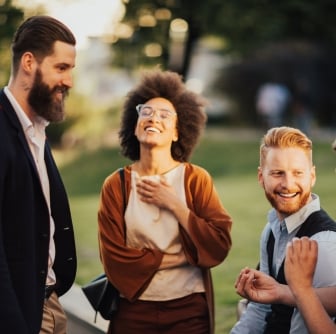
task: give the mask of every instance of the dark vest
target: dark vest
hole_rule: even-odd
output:
[[[293,307],[281,304],[271,304],[272,311],[268,313],[265,319],[267,324],[264,334],[285,334],[290,332],[291,319],[294,309]],[[311,214],[301,226],[296,235],[298,238],[305,236],[309,237],[321,231],[332,231],[336,232],[336,224],[334,220],[328,216],[328,214],[322,209]],[[274,246],[274,236],[271,230],[271,233],[267,245],[269,272],[272,273],[272,266]],[[276,277],[272,275],[280,284],[287,284],[284,272],[284,262],[283,262]]]

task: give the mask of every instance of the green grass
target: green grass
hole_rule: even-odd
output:
[[[236,320],[236,304],[239,298],[234,289],[234,281],[241,268],[245,266],[255,266],[258,260],[260,234],[265,224],[266,214],[270,204],[265,200],[263,191],[258,184],[256,174],[258,164],[259,148],[259,137],[246,139],[240,138],[233,140],[227,137],[214,136],[207,133],[194,153],[192,162],[203,166],[211,173],[224,205],[231,215],[234,222],[232,231],[233,247],[226,260],[220,265],[213,269],[213,276],[216,299],[216,333],[228,333],[230,329]],[[61,165],[61,173],[69,195],[75,228],[78,253],[78,266],[77,283],[83,284],[102,271],[98,253],[97,234],[97,211],[100,187],[106,176],[119,167],[129,163],[129,161],[120,156],[118,148],[105,149],[77,154],[75,159]],[[314,160],[317,170],[317,182],[314,191],[320,195],[322,206],[328,211],[331,216],[336,217],[336,209],[334,204],[336,179],[335,175],[336,155],[331,151],[330,140],[314,142]],[[59,160],[65,154],[57,152]]]

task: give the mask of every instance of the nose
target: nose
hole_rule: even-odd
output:
[[[65,72],[62,78],[62,85],[69,87],[67,88],[72,88],[73,86],[73,75],[71,71],[66,71],[68,72]]]
[[[286,189],[290,189],[295,183],[295,177],[293,175],[289,174],[284,174],[282,180],[282,186],[288,188]]]

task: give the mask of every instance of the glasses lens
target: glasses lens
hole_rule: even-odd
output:
[[[161,119],[166,119],[170,117],[172,117],[172,112],[168,111],[170,110],[164,109],[159,109],[158,112],[159,110],[159,115]]]
[[[144,117],[148,117],[152,115],[153,113],[153,108],[150,106],[146,105],[142,105],[142,107],[140,109],[140,115]]]

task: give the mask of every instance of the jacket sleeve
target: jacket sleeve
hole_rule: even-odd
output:
[[[265,315],[269,312],[271,308],[269,304],[260,304],[252,302],[248,303],[246,311],[242,315],[240,319],[234,326],[231,330],[229,334],[258,334],[263,333],[266,324],[265,319]]]
[[[229,334],[256,334],[263,333],[267,324],[265,319],[268,313],[271,312],[271,304],[264,304],[253,302],[249,302],[247,308],[239,320],[234,326]],[[267,223],[264,228],[261,235],[259,243],[260,251],[260,271],[266,273],[264,274],[270,275],[269,270],[268,259],[267,244],[269,237],[271,229],[269,223]]]
[[[98,216],[98,234],[101,260],[107,276],[112,283],[120,292],[124,296],[131,301],[135,300],[146,288],[161,264],[163,253],[156,249],[145,248],[140,250],[138,249],[127,247],[125,243],[126,238],[125,231],[124,213],[125,207],[122,194],[120,178],[117,171],[106,179],[102,186]],[[130,189],[130,169],[124,168],[125,174],[126,197],[127,199]]]
[[[208,172],[201,167],[190,164],[186,164],[185,179],[185,189],[187,202],[190,212],[188,224],[189,234],[181,227],[180,227],[182,243],[189,262],[194,265],[205,268],[210,268],[219,264],[226,258],[231,247],[232,242],[230,233],[232,224],[231,218],[223,206],[216,190],[212,179]]]

